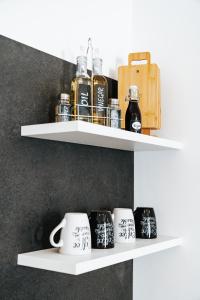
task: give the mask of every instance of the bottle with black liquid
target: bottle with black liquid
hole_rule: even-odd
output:
[[[108,85],[107,80],[102,74],[102,59],[97,56],[97,57],[93,58],[92,84],[93,104],[93,122],[97,124],[106,125],[106,108],[108,105]]]
[[[77,64],[76,77],[72,80],[71,87],[72,109],[72,113],[74,121],[75,120],[81,120],[89,122],[91,122],[92,117],[91,114],[91,79],[87,72],[87,57],[82,55],[77,57]]]
[[[139,99],[139,90],[137,86],[134,85],[129,87],[129,94],[127,99],[129,102],[125,117],[125,130],[134,132],[139,133],[141,133],[142,126],[142,122],[141,113],[138,103]]]

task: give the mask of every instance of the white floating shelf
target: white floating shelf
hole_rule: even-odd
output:
[[[116,244],[115,248],[111,249],[103,250],[97,250],[93,249],[91,255],[76,256],[59,254],[57,249],[53,248],[49,249],[26,253],[20,254],[18,256],[18,265],[21,265],[29,267],[42,269],[69,274],[76,275],[99,269],[105,267],[136,258],[158,252],[181,245],[182,241],[182,238],[177,238],[161,236],[156,239],[147,240],[141,239],[136,239],[136,242],[133,244]]]
[[[104,126],[81,121],[69,121],[71,122],[59,123],[51,123],[34,125],[22,126],[21,129],[21,135],[25,137],[29,137],[43,139],[65,142],[88,145],[116,149],[131,151],[164,150],[178,150],[182,148],[182,144],[178,142],[166,139],[140,134],[129,132],[121,129],[117,129]]]

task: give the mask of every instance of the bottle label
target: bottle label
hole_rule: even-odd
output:
[[[79,84],[78,91],[78,103],[76,104],[80,105],[77,107],[77,111],[78,115],[87,115],[85,116],[91,115],[90,110],[91,112],[91,108],[87,106],[91,106],[91,89],[90,85],[83,84]]]
[[[104,85],[96,84],[98,85],[94,85],[94,106],[98,106],[99,107],[95,108],[96,111],[102,113],[104,113],[105,109],[102,107],[106,107],[107,106],[106,101],[107,95],[106,91],[106,87]]]
[[[135,131],[139,131],[141,128],[141,123],[137,121],[136,121],[132,123],[132,127],[134,130]]]
[[[55,121],[57,122],[61,122],[70,121],[71,119],[71,105],[57,105],[55,111]]]

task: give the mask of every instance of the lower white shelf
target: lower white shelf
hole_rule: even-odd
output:
[[[20,254],[18,256],[18,265],[21,265],[29,267],[43,269],[51,271],[59,272],[68,274],[77,275],[112,265],[129,260],[161,251],[181,245],[183,239],[164,236],[160,236],[156,239],[147,240],[141,239],[136,239],[136,242],[133,244],[116,244],[114,249],[99,250],[93,249],[91,255],[79,256],[65,255],[58,253],[58,250],[53,248],[49,249],[43,250]]]

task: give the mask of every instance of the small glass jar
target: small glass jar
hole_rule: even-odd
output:
[[[70,121],[71,119],[71,110],[70,95],[66,93],[61,93],[58,101],[56,106],[55,107],[55,122],[63,122]]]
[[[108,114],[108,126],[115,128],[121,128],[121,110],[119,106],[119,100],[115,98],[111,98],[109,99]]]

